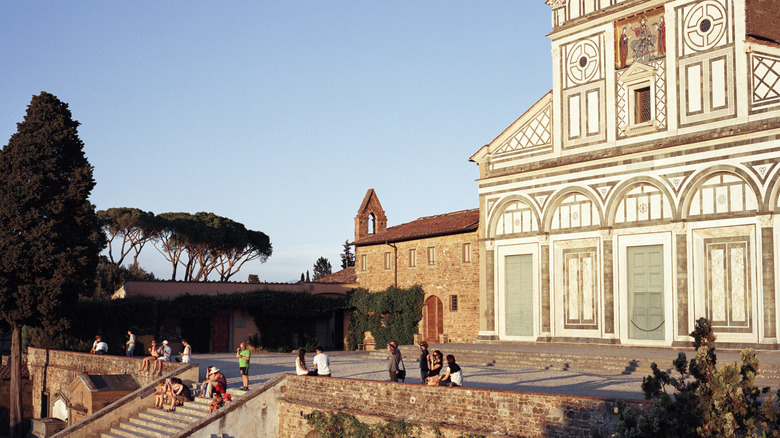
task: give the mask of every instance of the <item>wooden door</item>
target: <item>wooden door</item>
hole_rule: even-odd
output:
[[[437,296],[430,296],[425,303],[424,315],[425,327],[425,340],[430,343],[436,343],[440,342],[440,336],[443,332],[443,303]]]
[[[533,257],[530,253],[522,255],[513,255],[505,257],[505,336],[534,336],[533,291]]]
[[[211,341],[212,345],[211,352],[228,352],[230,345],[230,314],[226,313],[219,313],[212,317],[212,322]]]
[[[665,332],[664,291],[663,266],[663,245],[658,245],[627,247],[628,275],[628,291],[629,321],[628,328],[629,338],[640,340],[665,340]]]

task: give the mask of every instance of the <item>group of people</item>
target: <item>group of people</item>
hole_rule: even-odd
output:
[[[190,388],[186,385],[177,376],[172,378],[158,381],[155,391],[155,403],[152,407],[163,409],[167,412],[174,411],[176,406],[181,406],[184,402],[193,400]],[[166,398],[168,402],[166,408]]]
[[[300,349],[296,362],[296,374],[299,375],[320,376],[325,377],[331,377],[331,372],[328,355],[323,352],[321,347],[317,346],[315,350],[316,354],[313,360],[313,369],[310,370],[307,366],[305,358],[306,350],[304,349]]]
[[[147,349],[150,355],[146,357],[142,360],[142,365],[139,371],[142,372],[148,372],[151,364],[152,371],[151,369],[152,375],[162,375],[162,362],[169,362],[173,361],[172,350],[167,340],[163,340],[161,345],[157,344],[156,340],[151,340],[151,346]],[[183,350],[180,354],[180,361],[184,363],[190,363],[191,347],[186,339],[182,339]]]
[[[420,355],[420,372],[421,384],[458,387],[463,385],[463,377],[461,368],[455,361],[455,357],[450,354],[446,356],[446,369],[444,366],[443,359],[443,355],[441,351],[435,349],[431,354],[428,350],[428,343],[424,341],[419,343]],[[397,343],[395,347],[397,350]]]

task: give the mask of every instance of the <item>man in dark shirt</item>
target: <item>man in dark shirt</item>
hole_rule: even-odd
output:
[[[420,369],[421,383],[426,385],[426,379],[428,375],[429,371],[428,358],[429,354],[428,349],[428,344],[425,340],[419,343],[420,353],[421,351],[420,358]]]

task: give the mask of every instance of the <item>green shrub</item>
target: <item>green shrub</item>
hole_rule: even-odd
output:
[[[698,319],[693,332],[695,355],[688,363],[685,353],[680,353],[672,363],[680,377],[673,377],[659,369],[655,363],[650,364],[653,374],[643,379],[642,388],[646,399],[654,401],[646,414],[639,414],[623,402],[618,403],[617,437],[743,437],[776,436],[780,434],[780,415],[776,395],[767,395],[769,388],[760,389],[754,385],[759,362],[753,349],[745,349],[740,356],[740,363],[731,363],[719,370],[716,366],[715,337],[710,322],[704,318]]]

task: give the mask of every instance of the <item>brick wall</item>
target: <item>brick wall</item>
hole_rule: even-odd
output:
[[[383,244],[355,247],[357,281],[360,286],[371,291],[381,291],[394,284],[396,266],[398,287],[405,288],[420,284],[425,292],[425,300],[434,295],[443,302],[443,333],[448,335],[451,342],[475,342],[479,329],[479,262],[477,232],[472,232],[445,236],[428,238],[395,243],[397,249]],[[463,263],[463,243],[471,244],[471,261]],[[428,264],[428,250],[431,247],[435,248],[435,264]],[[458,309],[455,313],[450,310],[451,295],[457,296]],[[416,249],[415,266],[410,266],[410,249]],[[389,269],[385,269],[385,253],[390,253],[391,264]],[[366,270],[362,269],[362,258],[366,255]],[[422,333],[424,324],[420,324]]]
[[[280,437],[305,437],[312,429],[302,416],[314,410],[349,412],[364,422],[370,423],[387,419],[399,419],[423,425],[440,425],[447,438],[465,432],[488,435],[572,437],[610,436],[616,420],[615,401],[601,398],[464,388],[432,387],[420,385],[344,379],[318,378],[289,375],[280,401],[279,428]],[[632,400],[633,405],[643,410],[647,408],[648,402]]]
[[[746,14],[747,18],[746,29],[747,34],[770,40],[776,42],[780,42],[780,0],[746,0]]]
[[[52,350],[28,347],[27,362],[33,386],[32,395],[33,418],[41,418],[43,396],[44,392],[49,393],[49,402],[60,391],[67,396],[71,396],[69,386],[80,373],[93,374],[129,374],[134,376],[142,387],[160,377],[155,378],[139,375],[138,370],[141,365],[142,358],[131,358],[123,356],[103,355],[95,355],[86,353]],[[164,375],[185,364],[175,362],[164,362],[161,369]],[[195,370],[194,379],[199,379]],[[185,376],[180,377],[185,381]]]

